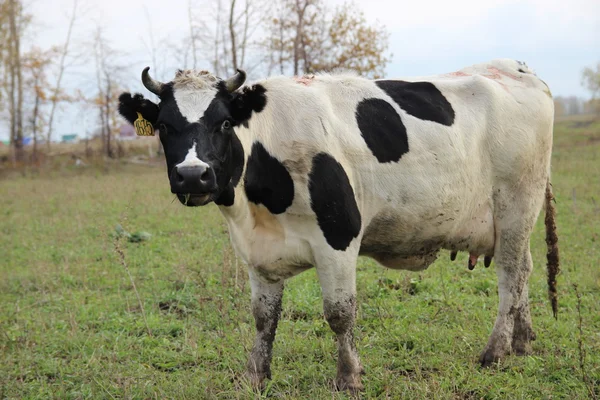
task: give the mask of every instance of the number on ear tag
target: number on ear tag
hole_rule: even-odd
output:
[[[134,121],[134,125],[136,133],[139,136],[154,136],[154,129],[151,123],[147,120],[142,117],[141,113],[137,112],[138,118]]]

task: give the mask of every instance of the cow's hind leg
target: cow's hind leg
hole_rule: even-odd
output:
[[[351,255],[347,253],[343,255],[330,254],[326,257],[318,257],[317,270],[322,289],[324,313],[326,319],[330,327],[337,336],[338,350],[337,375],[335,383],[338,390],[348,390],[354,393],[363,389],[361,382],[362,369],[354,341],[354,330],[356,315],[356,264],[357,254]]]
[[[497,318],[491,335],[485,348],[480,357],[480,363],[484,366],[489,366],[513,351],[521,354],[530,351],[530,342],[534,337],[528,303],[528,280],[533,267],[529,247],[529,239],[543,199],[543,190],[533,190],[529,189],[526,195],[511,195],[509,199],[498,196],[495,200],[499,211],[495,216],[496,240],[494,254],[498,279],[499,306]]]
[[[265,378],[271,378],[271,374],[270,365],[272,357],[272,349],[278,322],[281,312],[282,296],[284,284],[283,280],[275,283],[270,283],[263,281],[251,268],[249,273],[251,286],[251,305],[257,331],[255,341],[248,361],[246,375],[252,386],[258,389],[262,389]]]
[[[513,341],[513,334],[522,329],[530,329],[531,323],[526,297],[528,292],[527,287],[529,275],[531,271],[531,264],[525,260],[531,258],[525,255],[529,253],[527,239],[523,235],[510,230],[502,231],[500,241],[504,243],[496,248],[501,247],[500,255],[495,251],[498,282],[499,305],[497,318],[491,335],[480,359],[481,366],[489,366],[493,363],[498,361],[511,352]]]
[[[531,353],[531,341],[535,340],[535,332],[533,331],[530,311],[529,307],[528,290],[527,280],[533,267],[530,251],[528,250],[524,258],[522,267],[523,273],[527,274],[525,278],[525,285],[522,292],[519,304],[515,313],[514,320],[514,326],[512,338],[512,352],[518,355],[526,355]]]

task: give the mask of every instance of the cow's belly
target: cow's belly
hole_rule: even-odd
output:
[[[361,255],[369,256],[387,268],[417,271],[425,269],[434,262],[440,249],[464,251],[477,255],[493,255],[495,235],[492,208],[487,202],[477,209],[468,217],[457,213],[439,212],[432,218],[416,221],[410,220],[407,216],[391,211],[381,213],[372,219],[365,231],[361,244]]]

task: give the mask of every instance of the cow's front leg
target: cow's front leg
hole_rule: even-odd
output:
[[[270,365],[272,357],[272,349],[278,321],[281,313],[281,308],[282,296],[284,284],[283,280],[273,283],[265,282],[251,268],[249,273],[251,286],[251,305],[257,331],[255,341],[248,362],[246,375],[253,387],[262,389],[265,378],[271,378],[271,374]]]
[[[326,320],[337,337],[338,349],[337,374],[335,383],[338,390],[349,390],[354,393],[363,389],[361,382],[362,369],[354,341],[354,330],[356,315],[356,256],[352,257],[333,257],[317,266],[317,270],[322,289],[324,313]]]

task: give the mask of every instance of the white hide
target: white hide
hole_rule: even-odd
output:
[[[494,190],[529,181],[547,182],[552,136],[553,104],[546,85],[531,72],[519,73],[520,64],[511,60],[495,60],[489,63],[473,66],[451,74],[402,80],[432,82],[452,104],[456,117],[452,127],[422,120],[406,113],[372,81],[352,75],[317,75],[306,85],[285,77],[276,77],[260,82],[267,90],[267,107],[251,117],[250,129],[237,127],[236,132],[248,157],[253,141],[259,140],[271,154],[285,165],[296,166],[289,171],[294,181],[295,197],[293,203],[284,214],[272,216],[263,207],[247,203],[242,185],[237,186],[234,206],[221,208],[228,221],[234,248],[249,265],[276,272],[284,265],[314,265],[315,251],[330,251],[311,209],[307,183],[312,157],[325,150],[342,164],[353,187],[362,220],[362,235],[372,222],[384,217],[399,220],[396,230],[382,234],[404,243],[402,256],[410,257],[411,248],[417,251],[423,242],[436,238],[443,238],[444,246],[486,254],[494,252]],[[407,130],[410,150],[397,162],[380,164],[365,144],[355,120],[356,105],[369,96],[386,99],[400,115]],[[254,214],[268,219],[270,228],[258,230]],[[359,235],[355,241],[370,239]],[[263,213],[254,213],[254,209],[263,209]],[[515,79],[496,71],[515,76]]]
[[[208,164],[198,158],[197,154],[196,145],[195,141],[192,146],[188,151],[184,160],[180,163],[175,166],[176,168],[185,167],[204,167],[205,169],[210,168]]]
[[[197,122],[204,114],[204,113],[212,101],[217,91],[214,87],[210,87],[203,90],[193,89],[185,89],[181,88],[174,91],[174,98],[178,108],[182,115],[186,118],[188,122]]]

